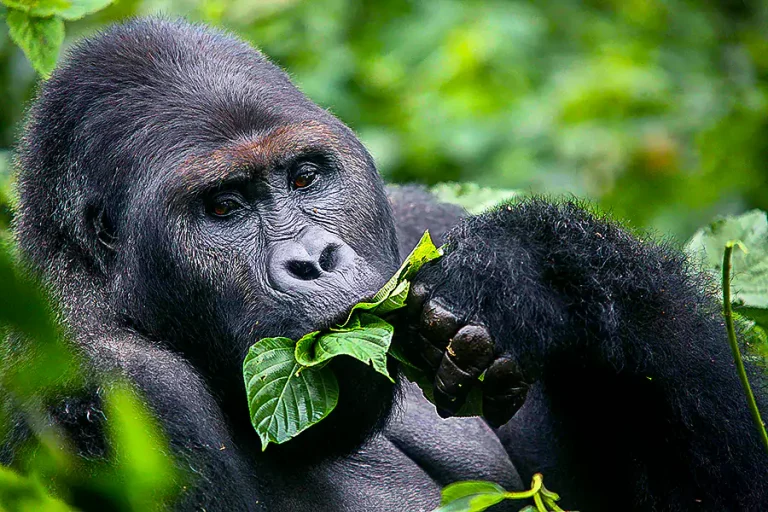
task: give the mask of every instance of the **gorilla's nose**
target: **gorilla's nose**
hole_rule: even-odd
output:
[[[354,263],[355,251],[338,237],[320,229],[304,231],[297,239],[278,243],[272,250],[268,267],[269,277],[275,288],[285,292],[298,291],[311,291],[321,284],[330,284],[341,276],[342,271],[351,268]]]

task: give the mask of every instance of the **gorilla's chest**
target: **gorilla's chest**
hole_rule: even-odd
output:
[[[522,489],[520,478],[495,434],[478,418],[456,418],[444,420],[435,413],[433,406],[425,401],[418,390],[407,389],[398,413],[386,429],[353,455],[309,470],[294,471],[277,476],[278,485],[271,489],[267,510],[301,512],[305,511],[394,512],[431,511],[439,505],[441,487],[460,480],[490,480],[498,482],[508,489]]]

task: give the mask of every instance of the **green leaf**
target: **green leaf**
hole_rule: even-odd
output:
[[[393,311],[404,306],[408,294],[410,283],[408,282],[421,268],[426,263],[440,257],[443,253],[433,243],[428,231],[425,231],[417,245],[404,261],[399,269],[375,295],[370,302],[362,302],[353,306],[346,320],[341,326],[342,328],[348,325],[356,312],[365,310],[379,315]]]
[[[295,359],[295,342],[287,338],[265,338],[253,345],[245,359],[243,369],[252,423],[261,440],[263,451],[270,442],[278,444],[284,443],[326,417],[336,406],[338,399],[338,384],[332,371],[328,367],[303,369]]]
[[[18,10],[33,16],[45,18],[57,14],[61,11],[70,8],[71,2],[67,0],[0,0],[0,2],[11,9]]]
[[[717,220],[707,227],[696,232],[686,246],[686,250],[691,257],[703,263],[707,270],[718,283],[722,272],[723,249],[729,241],[740,240],[749,252],[734,251],[732,257],[733,272],[732,291],[734,305],[738,312],[755,320],[764,328],[768,326],[768,220],[764,211],[754,210],[737,217],[726,217]]]
[[[0,0],[1,3],[12,9],[19,10],[32,16],[45,18],[53,15],[68,21],[74,21],[101,10],[112,4],[115,0],[6,0]]]
[[[334,408],[338,400],[338,385],[332,370],[325,365],[335,356],[346,355],[372,366],[375,370],[394,382],[387,370],[387,355],[393,335],[393,326],[376,316],[404,307],[410,286],[408,281],[426,262],[441,256],[426,231],[419,243],[395,274],[374,297],[371,302],[354,305],[344,323],[325,332],[315,331],[304,336],[296,342],[284,337],[262,339],[252,346],[245,360],[243,369],[252,423],[261,439],[264,450],[269,442],[283,443],[326,417]]]
[[[734,320],[737,325],[743,351],[743,359],[751,362],[766,371],[768,371],[768,335],[762,327],[755,321],[751,319],[734,312]]]
[[[442,490],[441,506],[433,512],[478,512],[483,511],[505,499],[506,493],[504,488],[492,482],[482,481],[464,481],[449,485]]]
[[[62,8],[56,12],[57,15],[67,21],[74,21],[104,9],[116,0],[73,0],[67,8]]]
[[[390,324],[376,316],[365,313],[357,315],[355,325],[342,329],[337,329],[326,334],[314,332],[304,336],[297,343],[295,349],[295,358],[299,364],[308,367],[313,367],[340,355],[347,355],[355,358],[366,364],[371,364],[374,369],[394,382],[387,370],[387,352],[391,342],[394,329]]]
[[[23,476],[7,468],[0,466],[0,510],[4,511],[55,512],[70,512],[74,510],[64,503],[50,496],[45,488],[36,478]]]
[[[22,11],[13,9],[8,12],[6,20],[11,38],[23,51],[32,64],[36,71],[44,77],[48,77],[55,67],[61,45],[64,38],[64,24],[61,19],[54,17],[43,18],[32,16]]]
[[[435,195],[438,200],[442,202],[456,204],[464,208],[468,213],[475,214],[481,213],[496,206],[500,203],[514,198],[519,196],[520,192],[514,190],[483,187],[473,183],[449,183],[437,184],[431,188],[431,192]]]
[[[110,389],[106,397],[106,416],[111,420],[107,423],[112,450],[115,454],[115,466],[121,477],[119,492],[132,505],[132,510],[160,510],[164,499],[170,499],[175,492],[176,476],[173,462],[160,448],[169,446],[156,420],[128,385],[120,384]]]

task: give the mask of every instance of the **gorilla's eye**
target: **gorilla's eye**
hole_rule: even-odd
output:
[[[236,199],[231,195],[227,194],[223,194],[214,197],[208,207],[209,213],[214,216],[223,218],[229,216],[242,207],[241,202]]]
[[[293,175],[291,183],[292,189],[301,189],[309,187],[315,180],[317,176],[317,168],[312,164],[305,164],[301,165],[296,174]]]

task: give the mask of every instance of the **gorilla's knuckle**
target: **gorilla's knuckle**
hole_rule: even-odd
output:
[[[456,314],[446,305],[438,299],[431,299],[424,308],[421,320],[421,325],[419,330],[424,336],[432,341],[440,343],[445,346],[458,330],[460,325],[460,321]]]

